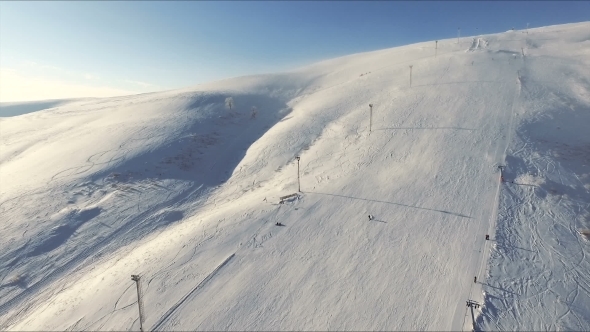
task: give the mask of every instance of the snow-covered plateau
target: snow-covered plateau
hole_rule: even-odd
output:
[[[178,90],[119,97],[0,105],[0,330],[139,330],[138,291],[130,275],[139,275],[144,330],[472,330],[472,308],[476,330],[590,330],[590,22],[467,37],[427,42],[326,60],[290,72],[234,78]],[[480,306],[466,307],[469,299]]]

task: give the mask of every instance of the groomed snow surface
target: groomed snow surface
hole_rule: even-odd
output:
[[[434,41],[338,58],[286,73],[230,79],[180,90],[123,97],[58,102],[43,110],[0,118],[0,234],[0,330],[139,330],[137,291],[130,275],[140,275],[145,330],[472,330],[468,299],[483,305],[475,309],[476,330],[590,330],[590,244],[583,230],[590,228],[590,22],[471,37],[439,41],[435,56]],[[234,98],[232,109],[225,107],[227,97]]]

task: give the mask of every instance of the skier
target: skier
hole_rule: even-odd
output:
[[[374,216],[370,214],[368,215],[369,221],[370,221],[374,219]]]
[[[487,240],[489,240],[489,236],[487,233],[485,236],[486,241]]]
[[[474,279],[474,283],[477,283],[477,276],[475,276]]]

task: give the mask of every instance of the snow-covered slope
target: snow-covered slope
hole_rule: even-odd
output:
[[[11,117],[34,112],[38,111],[76,103],[81,103],[86,102],[94,98],[84,98],[82,99],[65,99],[49,100],[26,102],[4,102],[0,103],[0,117]]]
[[[519,121],[506,160],[505,178],[508,183],[503,187],[500,199],[497,229],[489,266],[489,274],[484,288],[486,295],[484,314],[480,317],[486,330],[560,330],[579,331],[590,330],[590,242],[579,231],[590,229],[590,35],[587,25],[579,25],[587,30],[577,35],[569,26],[554,27],[544,34],[544,40],[527,39],[521,82],[521,92],[516,110]]]
[[[485,305],[476,310],[479,329],[590,329],[590,282],[586,257],[589,248],[577,229],[590,227],[589,214],[590,23],[581,23],[474,37],[439,41],[435,57],[434,41],[329,60],[288,73],[236,78],[174,91],[86,101],[0,120],[0,202],[2,245],[0,253],[0,329],[18,330],[139,330],[136,289],[131,274],[141,275],[145,330],[453,330],[471,329],[471,317],[464,302],[469,298]],[[278,205],[280,197],[298,192],[298,155],[302,192]],[[500,182],[499,165],[505,166],[505,183]],[[226,109],[225,98],[234,98],[234,108]]]

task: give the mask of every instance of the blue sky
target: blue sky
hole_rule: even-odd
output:
[[[479,1],[444,2],[440,1],[393,2],[313,1],[235,1],[167,1],[100,1],[30,2],[0,1],[0,101],[32,100],[89,96],[107,96],[179,88],[230,77],[287,70],[327,58],[424,41],[456,37],[458,26],[462,36],[506,31],[511,28],[524,29],[529,22],[531,27],[587,21],[590,17],[590,1],[541,1],[537,2]]]

